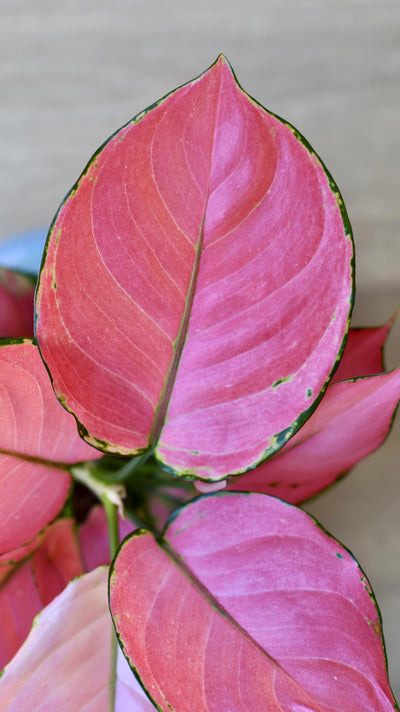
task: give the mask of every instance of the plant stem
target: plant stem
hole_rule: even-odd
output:
[[[148,460],[151,455],[151,450],[141,455],[134,457],[127,462],[117,473],[113,473],[112,477],[112,481],[117,483],[122,482],[126,479],[137,470]]]
[[[109,540],[110,556],[112,561],[118,549],[119,545],[118,514],[118,508],[105,494],[101,498],[105,511],[107,520]],[[110,646],[110,667],[109,690],[109,712],[115,712],[116,682],[117,684],[117,665],[118,643],[114,628],[112,628]]]
[[[110,500],[106,493],[100,497],[105,510],[107,520],[109,541],[110,555],[111,560],[113,559],[119,546],[118,514],[118,508],[116,504]]]

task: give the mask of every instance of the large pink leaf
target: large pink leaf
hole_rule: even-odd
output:
[[[60,406],[53,393],[50,382],[36,346],[30,340],[20,341],[11,344],[3,343],[0,348],[0,484],[1,488],[0,509],[0,554],[11,551],[26,544],[59,513],[69,492],[70,479],[66,465],[99,457],[100,453],[89,446],[79,437],[74,419]]]
[[[125,654],[159,710],[211,712],[254,710],[258,712],[389,712],[395,705],[388,682],[378,613],[366,578],[349,552],[323,531],[309,515],[277,499],[257,494],[228,493],[202,497],[183,508],[171,522],[160,543],[144,530],[138,530],[123,543],[110,574],[110,603],[115,625]]]
[[[0,268],[0,338],[25,337],[33,337],[34,294],[35,286],[32,280],[28,277],[8,269]]]
[[[221,480],[227,473],[242,472],[279,449],[309,415],[334,366],[346,331],[352,293],[352,242],[343,204],[337,189],[314,152],[295,129],[261,107],[240,88],[223,56],[203,76],[176,90],[114,134],[90,162],[59,211],[50,230],[36,303],[38,341],[59,398],[76,416],[88,442],[108,451],[131,454],[154,448],[156,457],[178,474]]]
[[[74,581],[39,615],[31,632],[25,643],[5,670],[0,680],[0,712],[83,712],[108,712],[110,665],[111,622],[107,602],[107,570],[104,566]],[[118,671],[115,712],[150,712],[154,709],[131,673],[121,654],[118,660]]]
[[[400,397],[400,367],[392,372],[348,381],[331,383],[317,409],[299,432],[276,455],[247,474],[229,481],[227,489],[260,492],[274,495],[294,504],[302,502],[320,492],[379,447],[388,435]],[[390,327],[390,323],[378,329],[350,330],[349,337],[339,369],[339,376],[347,375],[357,366],[361,372],[382,370],[382,347]],[[339,378],[337,372],[333,380]]]

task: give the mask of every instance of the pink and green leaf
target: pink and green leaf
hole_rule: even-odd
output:
[[[43,712],[47,710],[67,710],[71,712],[102,712],[108,710],[112,626],[107,603],[107,568],[102,567],[74,581],[38,615],[29,637],[5,670],[0,680],[0,712]],[[131,673],[121,653],[118,659],[115,712],[152,712],[154,708]]]
[[[277,499],[257,494],[228,493],[202,497],[181,509],[171,521],[160,541],[144,530],[138,530],[123,543],[110,574],[110,603],[115,626],[125,655],[158,710],[185,712],[195,709],[204,712],[255,710],[259,712],[286,712],[293,710],[328,712],[339,709],[343,712],[387,712],[397,709],[388,681],[379,615],[368,581],[351,554],[320,528],[309,515]]]
[[[222,480],[227,474],[244,472],[279,449],[311,414],[334,368],[345,338],[352,298],[352,269],[353,251],[350,228],[338,189],[311,148],[295,129],[260,106],[242,90],[223,56],[203,75],[165,97],[114,134],[95,155],[60,208],[49,233],[36,303],[38,342],[59,399],[75,415],[88,442],[106,451],[129,455],[152,451],[160,462],[176,474],[208,480]]]
[[[71,481],[67,466],[82,460],[90,460],[100,457],[100,453],[89,446],[79,437],[74,419],[59,404],[53,393],[50,382],[36,346],[29,340],[18,340],[12,343],[4,342],[0,347],[0,482],[2,494],[0,502],[0,555],[10,552],[29,543],[47,525],[55,518],[62,508],[68,495]]]

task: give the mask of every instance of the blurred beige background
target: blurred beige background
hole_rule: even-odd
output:
[[[378,325],[388,318],[400,302],[400,138],[400,3],[396,0],[218,0],[192,4],[187,0],[39,0],[0,0],[0,239],[23,230],[48,225],[59,204],[96,148],[121,124],[173,88],[193,78],[209,66],[221,51],[227,55],[243,87],[266,107],[294,124],[307,138],[324,161],[342,191],[353,226],[357,251],[357,294],[354,325]],[[382,610],[393,691],[400,697],[400,541],[399,422],[382,449],[356,468],[351,475],[306,508],[321,520],[322,524],[351,549],[369,576]],[[389,339],[387,365],[392,368],[400,362],[400,325],[396,324]]]

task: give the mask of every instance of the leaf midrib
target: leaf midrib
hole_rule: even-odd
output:
[[[2,455],[26,462],[64,471],[68,471],[75,463],[70,463],[70,464],[58,461],[47,459],[39,456],[35,456],[24,453],[19,453],[15,451],[0,448],[0,456]]]
[[[151,453],[156,446],[163,428],[172,393],[185,343],[194,299],[203,245],[204,226],[207,213],[207,208],[210,192],[210,178],[213,160],[217,119],[220,101],[221,81],[222,74],[220,78],[214,121],[214,127],[212,135],[212,140],[207,188],[205,192],[205,197],[203,210],[192,273],[183,314],[177,337],[172,359],[158,406],[149,439],[149,447]]]
[[[276,659],[271,656],[238,622],[201,582],[184,560],[180,555],[176,553],[172,546],[164,538],[158,540],[158,544],[179,571],[188,579],[195,589],[207,602],[222,617],[254,648],[261,654],[263,658],[266,658],[276,671],[283,675],[287,679],[306,697],[315,708],[315,712],[324,712],[320,706],[316,707],[317,703],[296,679],[291,676],[279,663]]]

